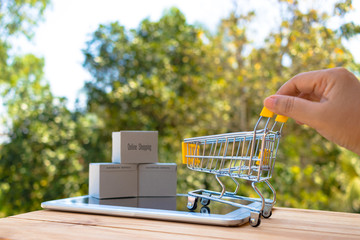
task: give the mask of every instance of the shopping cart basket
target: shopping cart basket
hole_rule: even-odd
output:
[[[221,192],[200,189],[188,192],[188,202],[187,206],[189,210],[196,210],[199,198],[202,205],[207,206],[211,201],[215,201],[231,205],[237,207],[243,207],[250,210],[250,215],[249,219],[250,225],[255,227],[259,225],[261,215],[265,218],[269,218],[272,213],[272,208],[276,201],[276,192],[268,180],[272,177],[277,151],[282,129],[288,117],[279,115],[272,121],[274,114],[264,107],[256,124],[253,131],[245,132],[239,132],[197,137],[184,139],[182,146],[182,152],[183,162],[190,169],[196,171],[214,174],[216,179],[222,188]],[[243,179],[252,182],[251,185],[260,198],[253,198],[237,195],[239,187],[239,182],[235,179]],[[265,182],[273,194],[273,199],[265,199],[255,184],[260,182]],[[230,177],[236,185],[235,192],[228,192],[219,177],[225,176]],[[247,205],[239,203],[233,200],[242,200],[260,203],[256,205]],[[206,212],[208,208],[203,207],[200,212]]]

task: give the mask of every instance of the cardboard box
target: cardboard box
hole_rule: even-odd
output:
[[[137,169],[137,165],[131,164],[125,164],[103,163],[91,163],[89,171],[89,195],[96,198],[103,199],[112,198],[129,197],[133,197],[137,196],[138,182]]]
[[[138,173],[139,179],[138,181],[139,185],[138,192],[138,196],[176,196],[177,180],[177,167],[176,163],[154,163],[152,164],[139,164],[138,169]]]
[[[154,163],[158,162],[158,131],[122,131],[118,132],[112,132],[112,163],[129,163],[133,164],[146,163]]]

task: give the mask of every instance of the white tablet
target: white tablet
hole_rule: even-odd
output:
[[[160,220],[188,222],[192,223],[216,225],[231,226],[240,225],[249,222],[250,213],[248,209],[242,208],[238,208],[225,204],[213,201],[207,206],[202,206],[198,203],[198,207],[194,212],[187,209],[187,194],[179,194],[175,197],[137,197],[129,198],[107,199],[102,200],[88,196],[84,196],[48,201],[41,204],[42,208],[52,210],[76,212],[99,214],[117,216],[140,218],[144,218]],[[248,203],[250,206],[258,208],[260,203]],[[246,202],[240,202],[244,204]]]

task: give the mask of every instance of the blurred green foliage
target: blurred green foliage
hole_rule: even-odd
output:
[[[350,0],[335,3],[333,16],[316,9],[301,10],[297,1],[279,1],[274,6],[283,9],[280,25],[270,33],[261,46],[255,46],[249,39],[249,24],[258,16],[253,12],[239,14],[235,11],[221,21],[216,32],[212,33],[200,26],[187,23],[185,16],[176,8],[169,9],[158,21],[143,20],[137,28],[128,30],[118,22],[102,25],[94,32],[83,51],[85,56],[84,66],[94,77],[85,84],[87,108],[70,111],[66,108],[66,99],[54,97],[42,76],[43,60],[31,55],[9,56],[10,45],[6,36],[16,31],[30,36],[31,32],[21,30],[22,22],[28,19],[25,10],[23,18],[12,17],[17,29],[3,23],[7,30],[0,37],[0,87],[7,114],[3,120],[7,129],[7,139],[0,144],[0,217],[40,208],[40,203],[45,200],[87,194],[88,166],[90,162],[111,162],[111,132],[122,130],[159,130],[159,158],[161,162],[176,162],[180,164],[182,138],[227,132],[252,130],[265,97],[273,93],[288,79],[300,72],[342,66],[356,73],[360,74],[360,66],[343,44],[343,40],[357,35],[359,26],[345,20],[344,16],[352,9]],[[271,180],[278,194],[277,206],[360,212],[360,162],[358,156],[329,142],[308,127],[296,125],[291,119],[287,124],[280,145],[274,176]],[[178,193],[197,188],[219,189],[212,175],[194,173],[181,164],[178,169]],[[31,1],[30,5],[40,16],[46,5],[47,1]],[[255,196],[248,183],[242,183],[239,194]],[[26,1],[9,1],[0,6],[0,13],[17,3],[27,5]],[[336,30],[328,24],[332,18],[340,18],[341,24]],[[232,182],[225,180],[231,188]]]

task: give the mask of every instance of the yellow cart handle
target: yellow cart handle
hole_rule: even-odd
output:
[[[193,164],[198,165],[200,162],[200,160],[201,159],[192,157],[193,158],[186,157],[188,151],[189,156],[190,155],[194,155],[198,156],[199,155],[200,147],[201,146],[197,146],[196,148],[196,144],[182,142],[182,164]]]
[[[274,113],[266,108],[267,107],[263,107],[262,112],[261,110],[260,116],[265,117],[272,118],[274,115]],[[276,119],[274,120],[278,122],[286,123],[286,122],[288,119],[288,117],[281,115],[277,115]]]
[[[286,123],[288,119],[288,117],[281,115],[277,115],[276,119],[274,120],[278,122]]]
[[[182,164],[187,164],[186,151],[186,149],[187,147],[185,142],[182,142]]]

